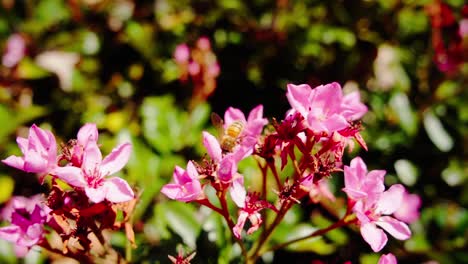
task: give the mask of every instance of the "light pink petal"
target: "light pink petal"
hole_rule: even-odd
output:
[[[98,131],[95,123],[88,123],[83,126],[79,130],[77,135],[77,139],[78,143],[82,146],[86,146],[88,142],[88,141],[97,142],[98,140]]]
[[[31,151],[26,154],[25,153],[24,162],[24,171],[28,172],[37,173],[43,173],[47,171],[47,165],[48,161],[43,158],[40,154],[34,151]]]
[[[28,141],[29,145],[28,149],[33,149],[37,151],[44,152],[48,152],[47,149],[50,143],[49,138],[49,132],[42,129],[33,124],[30,129],[29,132]]]
[[[28,152],[28,140],[26,138],[18,137],[17,137],[16,141],[22,153],[24,154]]]
[[[14,249],[15,253],[16,256],[20,258],[22,258],[26,256],[29,251],[29,247],[19,245],[15,245]]]
[[[405,223],[394,218],[389,216],[383,216],[379,218],[379,221],[375,222],[375,223],[381,227],[390,234],[397,239],[401,240],[405,240],[411,237],[411,231],[407,225]]]
[[[309,99],[310,99],[311,94],[312,90],[310,86],[306,84],[296,85],[292,84],[288,84],[287,87],[287,91],[286,95],[289,102],[292,108],[296,110],[300,113],[301,113],[305,118],[308,111],[309,111],[310,103]]]
[[[378,252],[379,251],[386,245],[388,239],[385,233],[380,229],[375,226],[375,224],[371,223],[367,223],[363,225],[362,225],[360,229],[361,234],[364,239],[371,247],[374,252]]]
[[[254,137],[255,141],[261,133],[263,129],[263,128],[268,122],[268,120],[264,118],[260,118],[262,119],[258,119],[250,121],[247,123],[245,128],[243,132],[243,135],[247,135],[253,137]]]
[[[224,117],[224,123],[225,129],[231,124],[236,121],[240,121],[243,123],[247,123],[244,113],[240,110],[236,108],[230,107],[226,110]]]
[[[397,264],[397,262],[396,258],[393,254],[389,253],[390,254],[383,254],[380,259],[379,258],[378,264]]]
[[[97,188],[93,188],[85,187],[85,192],[90,201],[97,203],[101,202],[106,198],[107,192],[107,185],[103,185]]]
[[[100,172],[106,175],[111,175],[120,170],[126,165],[130,157],[132,149],[132,145],[129,143],[123,143],[112,150],[112,152],[108,155],[105,158],[102,162]]]
[[[381,194],[378,201],[377,200],[377,205],[376,212],[380,213],[381,214],[388,215],[392,214],[401,207],[401,205],[403,201],[403,197],[405,190],[405,188],[400,184],[396,184],[394,185],[393,185],[386,191]]]
[[[312,96],[311,100],[312,104],[312,108],[316,107],[318,108],[322,108],[324,112],[330,115],[334,113],[339,113],[342,101],[342,92],[341,87],[338,83],[334,82],[329,84],[323,85],[317,87],[312,90]]]
[[[189,161],[187,164],[187,173],[190,178],[190,179],[194,180],[192,179],[198,179],[198,177],[199,175],[197,170],[194,164],[192,163],[194,162]]]
[[[3,239],[10,242],[15,242],[19,239],[21,232],[20,228],[18,226],[10,225],[12,226],[1,227],[0,230],[0,239]]]
[[[261,214],[257,212],[254,213],[249,215],[249,220],[251,223],[251,227],[247,230],[247,234],[249,235],[256,231],[259,228],[263,221],[261,217]]]
[[[104,183],[106,187],[107,192],[106,193],[106,199],[111,202],[116,203],[124,202],[132,200],[134,197],[134,193],[133,191],[126,181],[118,177],[108,178]]]
[[[180,196],[178,195],[182,192],[181,185],[177,184],[167,184],[163,186],[160,192],[167,196],[169,198],[174,200]]]
[[[239,239],[240,239],[242,232],[243,228],[248,217],[248,213],[242,210],[241,209],[236,224],[233,228],[233,232],[235,236]]]
[[[221,161],[222,157],[222,150],[218,141],[214,136],[207,132],[203,131],[203,144],[207,150],[209,156],[216,162],[217,162]]]
[[[245,206],[246,191],[243,182],[243,177],[241,176],[234,180],[231,185],[229,190],[230,192],[231,197],[235,204],[240,208],[246,207]]]
[[[359,181],[364,180],[367,174],[367,167],[363,160],[359,157],[357,157],[350,161],[350,167],[354,169],[355,171],[356,176]]]
[[[92,174],[101,163],[102,161],[102,155],[100,150],[96,142],[91,142],[84,148],[82,167],[85,172]]]
[[[188,62],[190,55],[190,51],[188,46],[184,43],[176,46],[174,53],[174,59],[179,63],[184,63]]]
[[[330,116],[325,120],[323,122],[324,126],[327,128],[327,132],[330,133],[337,131],[342,130],[350,126],[349,125],[349,124],[343,116],[336,114],[334,114]]]
[[[358,119],[362,117],[368,110],[367,106],[360,102],[360,96],[359,92],[356,91],[351,93],[344,96],[343,98],[343,102],[341,108],[341,112],[344,117],[348,120],[353,121]]]
[[[349,190],[345,192],[347,192],[353,190],[358,190],[360,185],[360,181],[358,177],[355,172],[355,169],[351,167],[348,166],[344,166],[344,173],[345,189]]]
[[[258,105],[257,107],[253,108],[250,112],[248,117],[247,122],[251,122],[258,119],[263,119],[263,105]]]
[[[366,181],[365,185],[368,186],[365,188],[371,188],[374,193],[381,193],[385,190],[384,179],[386,172],[385,170],[372,170],[367,174]]]
[[[70,185],[72,186],[84,188],[87,184],[85,180],[81,169],[73,166],[66,166],[62,167],[57,167],[50,172],[51,174]]]
[[[20,170],[24,170],[24,161],[23,157],[19,157],[13,155],[1,161],[5,164],[12,167],[16,168]]]
[[[405,193],[402,204],[398,210],[393,213],[394,217],[407,223],[412,223],[418,220],[420,216],[419,209],[421,206],[421,198],[416,194],[410,194],[405,192]]]

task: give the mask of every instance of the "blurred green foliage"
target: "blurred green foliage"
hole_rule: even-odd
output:
[[[204,153],[201,143],[201,130],[210,129],[209,118],[211,111],[222,114],[229,105],[246,110],[263,103],[267,116],[281,119],[288,107],[284,94],[286,83],[308,83],[312,86],[333,81],[339,81],[347,91],[358,88],[370,111],[364,118],[364,135],[370,152],[358,152],[372,168],[387,169],[387,183],[401,182],[423,198],[422,218],[412,225],[413,237],[407,242],[391,241],[384,251],[393,251],[401,263],[413,263],[433,260],[447,264],[468,262],[468,169],[467,154],[468,114],[467,87],[468,65],[462,62],[457,72],[449,74],[440,73],[433,63],[434,50],[431,45],[431,21],[424,9],[432,0],[384,1],[363,0],[343,1],[276,1],[254,0],[193,1],[157,0],[153,1],[107,0],[68,1],[50,0],[26,1],[5,0],[0,2],[0,48],[5,52],[7,38],[14,33],[20,33],[27,45],[25,57],[13,68],[2,67],[0,73],[0,153],[2,158],[19,153],[14,137],[27,134],[27,127],[35,123],[52,130],[62,142],[73,137],[84,122],[95,122],[100,130],[100,141],[107,153],[116,141],[130,140],[134,146],[132,158],[126,168],[126,178],[141,196],[134,218],[137,245],[132,258],[135,263],[168,263],[167,254],[176,255],[176,245],[180,243],[197,252],[194,263],[237,263],[240,249],[230,241],[229,232],[221,219],[203,208],[168,200],[158,192],[171,179],[174,166],[184,167],[188,159],[200,160]],[[190,83],[178,82],[178,70],[171,56],[176,45],[183,42],[192,43],[202,35],[210,37],[221,68],[217,89],[209,101],[189,110],[188,104],[192,93]],[[376,263],[377,258],[353,228],[346,228],[292,246],[263,258],[264,263],[295,262],[316,259],[340,263],[350,259],[355,263]],[[279,243],[334,221],[307,202],[289,214],[271,239]],[[28,195],[43,191],[35,178],[3,166],[0,170],[0,202],[4,202],[12,195]],[[246,162],[240,166],[251,186],[255,185],[255,162]],[[0,252],[0,263],[18,263],[7,244]],[[458,20],[464,1],[447,1]],[[112,241],[123,252],[126,243],[122,234],[116,234]],[[36,253],[31,253],[28,263],[46,261]],[[333,186],[341,197],[342,180],[338,178]],[[49,63],[60,66],[51,69]]]

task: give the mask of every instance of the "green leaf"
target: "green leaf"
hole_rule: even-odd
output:
[[[412,109],[408,98],[406,94],[401,92],[396,92],[392,97],[389,102],[392,109],[397,115],[400,122],[401,127],[407,134],[411,135],[415,135],[417,131],[418,126],[417,119]]]
[[[18,63],[17,73],[18,77],[22,79],[38,79],[43,78],[51,74],[37,65],[30,59],[29,58],[25,58]]]
[[[408,160],[404,159],[400,159],[395,162],[394,167],[398,177],[399,178],[401,182],[408,186],[413,186],[416,182],[418,178],[419,175],[417,167],[412,163]]]
[[[161,205],[165,220],[169,227],[183,239],[184,243],[188,246],[192,248],[196,248],[196,240],[201,230],[201,226],[197,218],[197,211],[192,204],[189,204],[177,201],[169,201]]]
[[[423,122],[426,132],[430,139],[439,150],[443,152],[447,152],[451,150],[453,146],[454,142],[451,136],[447,133],[438,117],[434,115],[432,111],[429,110],[424,113],[423,118]]]

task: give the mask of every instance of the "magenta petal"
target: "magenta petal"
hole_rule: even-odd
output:
[[[236,108],[230,107],[226,110],[224,117],[224,121],[225,129],[231,124],[236,121],[240,121],[244,123],[246,123],[247,122],[245,116],[242,111]]]
[[[106,158],[102,161],[100,171],[105,175],[110,175],[122,169],[127,163],[130,157],[132,149],[132,145],[129,143],[125,143],[120,145],[113,149],[111,153],[105,157]]]
[[[324,121],[323,122],[324,125],[327,129],[328,133],[331,133],[337,131],[342,130],[350,126],[349,125],[349,124],[343,116],[336,114],[334,114],[330,116]]]
[[[24,170],[24,160],[22,157],[18,157],[13,155],[1,161],[5,164],[12,167],[16,168],[20,170]]]
[[[311,94],[312,90],[310,86],[306,84],[296,85],[292,84],[288,84],[287,87],[287,91],[286,95],[289,102],[292,108],[296,110],[300,113],[305,117],[307,112],[309,111],[309,106],[310,102],[309,101]]]
[[[132,200],[134,197],[134,193],[133,191],[126,181],[118,177],[114,177],[106,180],[104,184],[106,187],[106,199],[111,202],[116,203],[124,202]]]
[[[107,187],[104,185],[97,188],[93,188],[85,187],[85,192],[90,201],[97,203],[101,202],[105,199],[107,192]]]
[[[43,152],[47,152],[47,150],[51,142],[50,141],[49,132],[42,129],[33,124],[30,129],[29,132],[28,140],[29,144],[29,149],[33,149],[37,151]]]
[[[186,171],[191,180],[195,180],[194,179],[198,180],[198,176],[199,176],[198,172],[193,162],[189,161],[187,164],[187,169]]]
[[[214,136],[207,132],[203,131],[203,144],[207,150],[208,154],[215,162],[219,162],[222,158],[222,150],[218,141]]]
[[[400,184],[397,184],[393,185],[386,191],[381,194],[377,203],[377,205],[376,212],[387,215],[393,214],[396,211],[401,207],[403,200],[403,196],[405,191],[404,187]]]
[[[67,166],[63,167],[57,167],[50,172],[53,175],[63,181],[72,186],[79,187],[83,187],[87,185],[85,180],[81,169],[73,166]]]
[[[82,146],[86,146],[88,142],[89,141],[93,142],[97,142],[98,140],[98,131],[96,126],[97,125],[92,123],[88,123],[81,127],[77,134],[77,139],[78,143]]]
[[[379,221],[375,222],[375,223],[381,227],[390,234],[397,239],[401,240],[405,240],[411,237],[411,231],[407,225],[405,223],[394,218],[389,216],[383,216],[379,218]]]
[[[380,229],[375,226],[375,224],[371,223],[367,223],[363,225],[362,225],[360,229],[361,234],[364,239],[371,247],[374,252],[378,252],[379,251],[386,245],[388,239],[385,233]]]

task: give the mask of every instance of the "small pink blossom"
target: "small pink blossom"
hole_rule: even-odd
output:
[[[364,239],[371,247],[374,252],[378,252],[384,247],[387,242],[387,235],[380,229],[376,227],[379,226],[397,239],[402,240],[408,239],[411,235],[411,231],[405,223],[390,216],[392,214],[401,206],[403,199],[404,188],[401,184],[396,184],[391,186],[388,190],[382,193],[378,198],[374,199],[370,197],[366,199],[358,200],[353,208],[359,221],[361,234]]]
[[[43,226],[46,221],[49,210],[43,203],[42,198],[39,194],[30,198],[23,197],[21,196],[13,197],[2,211],[2,216],[4,220],[9,221],[11,225],[0,228],[0,238],[15,244],[15,252],[18,257],[24,257],[32,246],[38,244],[44,235],[44,228]]]
[[[103,159],[99,148],[96,142],[89,140],[84,150],[83,157],[83,161],[81,167],[70,166],[58,167],[51,173],[60,179],[75,187],[83,188],[89,199],[94,203],[98,203],[106,199],[111,202],[117,203],[129,201],[134,198],[134,193],[126,181],[118,177],[105,178],[115,173],[123,168],[129,159],[132,147],[130,143],[124,143],[114,148],[110,154]]]
[[[10,68],[16,66],[26,54],[26,44],[24,38],[19,34],[12,34],[8,39],[6,43],[6,48],[2,58],[2,64],[6,67]]]
[[[174,183],[167,184],[162,187],[161,192],[171,199],[188,202],[205,198],[201,184],[199,180],[199,175],[196,168],[190,160],[187,165],[187,169],[185,170],[177,166],[176,167],[173,174]]]
[[[206,37],[200,37],[197,41],[196,45],[198,49],[199,49],[203,51],[207,51],[211,50],[211,45],[210,40]]]
[[[319,86],[313,89],[307,84],[296,85],[292,84],[288,84],[287,98],[294,111],[299,112],[307,121],[309,128],[313,131],[317,133],[325,132],[326,134],[330,134],[335,131],[339,131],[348,127],[350,122],[362,117],[367,111],[367,107],[360,102],[359,93],[353,93],[343,97],[341,86],[335,82],[328,84]]]
[[[173,55],[176,62],[181,64],[188,63],[190,56],[190,51],[188,46],[186,45],[188,44],[182,43],[184,44],[179,44],[176,48]]]
[[[378,264],[397,264],[397,260],[395,256],[393,254],[389,253],[390,254],[383,254],[380,259],[379,258]]]
[[[384,177],[386,173],[384,170],[373,170],[369,172],[367,170],[367,166],[360,157],[356,157],[351,161],[350,166],[344,166],[345,189],[344,187],[342,191],[345,191],[350,199],[355,200],[366,198],[368,197],[374,199],[378,195],[383,192],[385,188],[384,183]]]
[[[42,129],[33,124],[29,130],[28,138],[17,137],[17,142],[23,154],[23,157],[18,157],[13,155],[1,161],[10,166],[26,172],[37,173],[43,175],[47,174],[56,167],[57,157],[57,149],[55,137],[51,132]]]
[[[405,190],[403,197],[403,201],[404,201],[400,207],[393,215],[398,219],[407,223],[412,223],[418,220],[420,216],[419,209],[421,206],[421,198],[416,194],[411,194],[406,191]]]
[[[276,209],[274,206],[267,202],[259,199],[258,195],[254,193],[248,193],[245,198],[245,204],[242,205],[239,210],[239,214],[238,219],[236,224],[233,228],[233,232],[236,237],[240,239],[242,231],[247,219],[251,222],[251,227],[247,230],[247,234],[251,234],[259,228],[263,221],[260,213],[259,212],[264,209],[269,208],[276,211]]]

